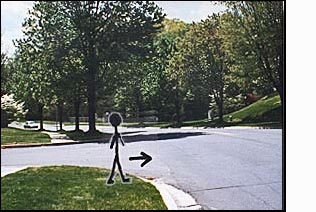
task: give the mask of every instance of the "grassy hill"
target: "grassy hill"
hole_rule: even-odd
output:
[[[279,95],[275,94],[274,94],[270,96],[265,96],[260,99],[252,104],[245,107],[237,111],[231,113],[224,116],[224,121],[229,122],[237,123],[241,122],[245,123],[266,122],[268,121],[273,122],[278,122],[282,121],[281,102]]]
[[[277,127],[282,127],[282,116],[281,103],[279,95],[275,93],[271,95],[265,96],[253,103],[237,111],[224,115],[223,120],[224,118],[224,126],[254,126]],[[190,121],[183,122],[182,126],[197,126],[195,127],[211,126],[215,127],[219,124],[217,124],[217,118],[211,124],[207,119],[198,120]]]

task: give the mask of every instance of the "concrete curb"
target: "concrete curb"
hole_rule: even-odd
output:
[[[47,143],[37,143],[19,144],[15,144],[1,145],[1,149],[12,148],[17,148],[34,147],[49,146],[53,146],[70,145],[77,144],[94,143],[104,143],[104,141],[102,141],[99,139],[91,139],[93,140],[89,140],[75,141],[73,140],[65,142]]]
[[[21,170],[28,168],[30,166],[1,166],[1,177],[3,177],[9,174],[14,173]]]
[[[35,143],[23,144],[1,145],[1,149],[12,148],[17,148],[34,147],[49,146],[53,146],[70,145],[76,144],[93,143],[105,143],[101,141],[100,140],[99,138],[98,140],[94,140],[78,141],[61,142],[59,143]]]
[[[137,177],[139,178],[146,182],[148,182],[155,186],[156,188],[160,193],[164,202],[169,210],[202,210],[202,207],[199,205],[197,203],[193,197],[187,193],[175,187],[168,184],[166,184],[160,179],[149,180],[141,177]]]

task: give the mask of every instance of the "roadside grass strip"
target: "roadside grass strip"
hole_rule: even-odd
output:
[[[112,186],[106,186],[105,182],[108,175],[109,171],[105,169],[89,167],[67,166],[47,166],[45,167],[31,167],[6,176],[1,178],[1,210],[36,210],[40,209],[49,210],[115,210],[119,209],[144,210],[165,210],[167,209],[158,190],[151,184],[133,176],[133,182],[130,184],[122,184],[117,174],[115,179],[116,183]]]
[[[1,128],[1,145],[6,144],[15,144],[34,143],[49,143],[52,141],[51,140],[50,136],[44,133],[42,133],[38,131],[29,130],[25,130],[13,128]]]

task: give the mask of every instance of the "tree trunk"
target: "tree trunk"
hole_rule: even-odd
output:
[[[223,90],[223,86],[220,91],[219,98],[220,98],[219,101],[218,110],[219,108],[219,122],[222,127],[223,124],[223,99],[224,99],[223,95],[224,91]]]
[[[39,128],[40,131],[44,130],[43,123],[43,109],[44,105],[39,103],[38,105],[38,109],[40,122],[40,130]]]
[[[219,97],[215,98],[216,105],[218,110],[218,122],[219,126],[222,126],[223,122],[223,99],[221,94],[220,93]]]
[[[59,102],[58,104],[58,108],[59,122],[59,130],[62,131],[63,129],[62,130],[63,116],[63,102]]]
[[[8,127],[9,121],[8,120],[8,116],[6,111],[1,109],[1,128],[5,128]]]
[[[89,133],[94,133],[96,130],[95,122],[96,104],[96,93],[95,84],[91,82],[89,82],[88,85],[88,109],[89,127]]]
[[[219,116],[219,125],[222,126],[223,122],[223,104],[221,100],[218,106]]]
[[[175,93],[175,101],[176,117],[176,125],[179,126],[180,126],[181,122],[180,117],[180,108],[181,110],[180,105],[180,103],[178,94],[178,90],[176,88]]]
[[[143,109],[141,99],[140,88],[138,87],[134,88],[136,89],[135,92],[136,96],[135,97],[135,106],[136,118],[136,122],[141,123],[142,123],[140,116],[140,112],[144,110]]]
[[[74,104],[75,112],[75,131],[79,131],[80,130],[79,127],[79,114],[80,116],[79,112],[80,108],[80,103],[79,99],[77,100],[76,100]]]
[[[87,81],[88,102],[88,112],[89,124],[89,128],[88,133],[95,133],[96,131],[96,127],[95,123],[96,123],[95,117],[96,111],[96,100],[97,102],[96,95],[96,77],[98,65],[95,58],[97,56],[93,55],[90,62],[89,60],[89,63]]]

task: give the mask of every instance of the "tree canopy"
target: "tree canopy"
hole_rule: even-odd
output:
[[[108,111],[115,110],[122,112],[125,116],[138,117],[144,111],[156,111],[160,121],[173,121],[178,126],[182,120],[200,119],[206,117],[208,110],[214,110],[222,123],[224,114],[238,109],[246,104],[245,99],[247,95],[265,95],[277,91],[283,103],[284,47],[284,13],[283,2],[245,1],[237,2],[231,1],[219,3],[225,5],[228,10],[212,15],[197,23],[186,23],[177,19],[167,19],[161,8],[153,2],[133,1],[36,1],[22,25],[24,37],[15,41],[16,51],[12,58],[8,58],[4,53],[1,57],[1,95],[12,92],[16,98],[30,105],[38,107],[39,118],[43,121],[43,111],[58,111],[60,123],[62,127],[63,114],[74,114],[76,118],[76,129],[79,130],[79,116],[85,114],[89,120],[89,132],[93,133],[96,129],[96,114],[101,115]]]

